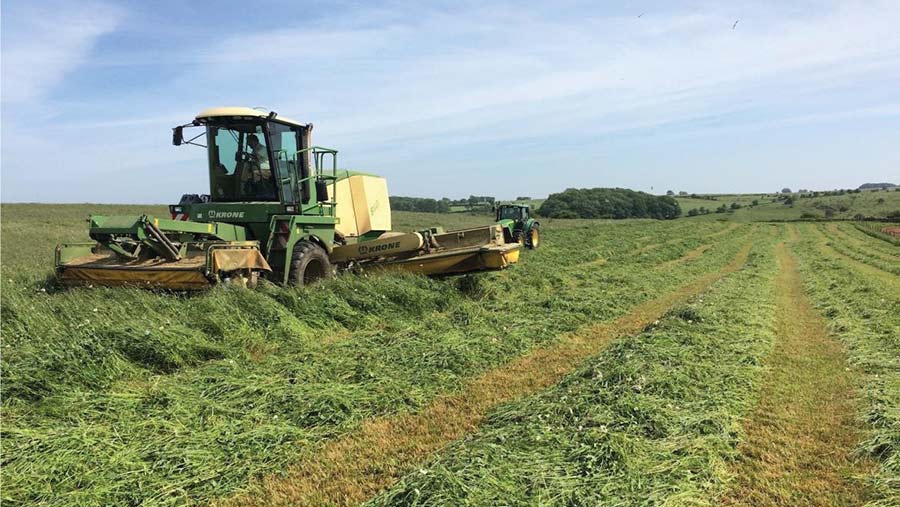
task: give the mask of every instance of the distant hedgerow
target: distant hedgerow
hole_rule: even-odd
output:
[[[674,219],[681,215],[680,204],[671,196],[657,196],[624,188],[606,188],[578,189],[570,188],[561,193],[551,194],[537,211],[541,216],[553,218],[612,218],[616,219],[637,218]]]

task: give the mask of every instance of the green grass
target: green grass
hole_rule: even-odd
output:
[[[900,193],[891,189],[882,191],[863,191],[857,194],[846,194],[842,196],[821,196],[813,198],[800,198],[797,193],[793,194],[794,202],[791,206],[779,201],[775,201],[772,194],[755,194],[713,195],[718,200],[710,200],[676,197],[682,209],[683,216],[687,217],[688,211],[693,208],[705,207],[712,212],[708,215],[688,218],[692,220],[714,219],[744,222],[771,221],[787,221],[800,220],[805,215],[814,217],[818,219],[831,218],[838,220],[852,219],[857,215],[882,217],[893,211],[900,210]],[[735,201],[743,207],[730,213],[717,214],[713,211],[723,204],[729,207]],[[833,209],[833,215],[826,217],[827,208]],[[750,206],[753,200],[760,202],[757,206]]]
[[[761,204],[772,202],[773,198],[767,194],[712,194],[708,195],[711,199],[701,199],[686,197],[674,196],[682,208],[682,212],[685,216],[690,209],[703,207],[710,210],[714,210],[723,204],[729,206],[733,203],[737,203],[743,206],[750,206],[754,200]]]
[[[877,222],[862,222],[854,224],[854,225],[859,231],[867,235],[886,242],[896,246],[900,246],[900,237],[883,232],[882,229],[889,226],[892,227],[897,227],[897,224],[892,224]]]
[[[880,245],[876,242],[873,247],[871,238],[862,239],[856,238],[834,223],[817,229],[827,238],[827,245],[840,254],[889,273],[900,275],[900,258],[897,254],[896,247],[893,255],[887,251],[877,249]]]
[[[558,385],[538,395],[497,408],[477,434],[453,444],[373,500],[368,505],[717,505],[721,496],[729,491],[742,433],[741,422],[754,407],[773,338],[772,238],[760,238],[747,268],[724,279],[693,303],[675,310],[640,335],[618,341]],[[878,471],[844,479],[864,482],[870,507],[900,504],[900,306],[897,275],[874,267],[879,259],[900,255],[900,251],[845,224],[799,224],[799,241],[790,245],[802,261],[802,271],[808,292],[844,346],[852,370],[862,375],[861,398],[866,431],[856,453],[877,463]],[[779,457],[790,449],[781,445],[777,449],[759,448],[761,462],[785,460],[802,465],[810,456]],[[760,471],[760,486],[775,488],[780,479]],[[790,498],[794,491],[760,491],[770,498]],[[859,254],[850,257],[832,247],[839,244]],[[803,480],[803,469],[797,469],[793,480]]]
[[[88,213],[167,213],[161,206],[2,205],[2,216],[2,433],[2,501],[11,505],[199,505],[243,491],[257,478],[280,472],[375,417],[417,411],[442,395],[459,391],[470,379],[583,327],[627,315],[636,305],[664,295],[727,264],[746,243],[755,243],[750,265],[637,337],[623,339],[551,391],[501,408],[483,431],[436,456],[429,465],[408,464],[413,473],[375,503],[413,503],[415,489],[434,500],[501,499],[507,504],[581,502],[701,504],[722,490],[729,476],[722,465],[734,454],[737,418],[754,403],[760,366],[771,341],[771,246],[782,226],[740,224],[758,219],[757,215],[717,215],[687,220],[543,220],[542,248],[524,253],[521,262],[506,272],[437,280],[415,276],[345,275],[307,289],[292,289],[266,284],[254,291],[222,288],[190,295],[129,289],[56,289],[48,282],[56,243],[84,240]],[[900,389],[898,367],[897,247],[848,224],[804,224],[799,254],[810,293],[847,347],[851,360],[865,371],[864,401],[871,430],[860,450],[878,458],[883,469],[871,480],[886,506],[897,496]],[[487,224],[489,215],[402,213],[394,214],[394,229],[409,230],[436,225],[451,229]]]
[[[897,290],[898,277],[891,273],[875,270],[861,271],[858,264],[849,261],[845,255],[827,245],[834,243],[826,237],[821,227],[810,224],[801,229],[802,243],[794,250],[802,261],[802,269],[808,292],[823,314],[829,319],[831,329],[841,340],[852,364],[863,376],[862,394],[865,408],[864,419],[870,431],[858,450],[880,462],[879,473],[869,478],[877,494],[870,506],[900,505],[900,398],[900,294]],[[864,236],[872,246],[879,246],[880,240]]]
[[[773,286],[772,237],[756,242],[747,267],[721,281],[691,303],[678,308],[639,335],[621,339],[556,386],[534,397],[511,403],[493,412],[487,424],[473,437],[456,443],[369,504],[383,505],[708,505],[727,487],[726,461],[733,457],[740,432],[740,416],[753,408],[764,359],[773,341]]]
[[[80,239],[86,207],[4,207],[3,235],[8,247],[4,249],[3,348],[3,499],[10,504],[106,505],[111,504],[173,505],[206,501],[240,491],[251,478],[284,469],[292,461],[373,416],[418,409],[439,394],[459,389],[465,380],[588,323],[615,318],[637,304],[727,263],[750,233],[749,228],[733,231],[702,258],[676,265],[658,280],[644,275],[652,266],[678,259],[711,233],[724,230],[724,224],[711,223],[680,229],[684,240],[637,256],[628,253],[664,239],[670,225],[658,222],[551,221],[545,228],[546,247],[524,255],[523,262],[511,271],[480,276],[474,285],[461,279],[431,280],[414,276],[344,276],[308,289],[288,289],[267,285],[256,291],[219,288],[196,296],[129,289],[76,289],[44,292],[54,242]],[[397,214],[398,227],[432,225],[436,215]],[[598,252],[615,262],[585,268],[585,252]],[[48,239],[32,226],[44,222],[57,224]],[[461,217],[447,227],[465,226],[473,218]]]

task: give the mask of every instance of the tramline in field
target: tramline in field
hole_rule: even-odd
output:
[[[312,124],[302,124],[270,112],[238,107],[224,107],[202,111],[191,123],[173,128],[173,145],[194,144],[208,149],[210,188],[209,195],[184,194],[178,205],[170,206],[171,218],[147,216],[91,216],[89,234],[93,242],[58,245],[55,260],[57,278],[65,284],[136,285],[178,289],[200,289],[223,281],[253,287],[261,276],[286,285],[305,285],[343,270],[369,266],[432,275],[447,275],[503,269],[518,261],[520,243],[505,240],[502,224],[445,232],[440,226],[409,233],[392,232],[390,207],[385,179],[374,175],[337,169],[337,151],[311,145]],[[186,140],[183,129],[193,127],[203,128],[203,132]],[[206,145],[196,142],[205,135]]]

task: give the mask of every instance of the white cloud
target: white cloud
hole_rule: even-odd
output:
[[[611,137],[658,129],[672,142],[700,142],[708,133],[831,123],[895,119],[900,90],[900,1],[810,1],[803,4],[753,3],[648,7],[645,14],[584,12],[584,7],[559,4],[541,7],[487,3],[457,4],[446,10],[390,5],[300,24],[286,16],[275,27],[266,16],[222,31],[199,25],[189,38],[166,37],[166,44],[136,44],[92,54],[98,38],[121,26],[122,13],[101,4],[55,9],[45,19],[27,20],[11,34],[6,30],[9,15],[4,8],[3,100],[22,105],[16,111],[34,116],[40,96],[54,117],[52,121],[32,121],[16,137],[22,146],[39,146],[44,135],[59,139],[59,167],[80,171],[97,196],[104,190],[97,182],[117,177],[115,171],[142,170],[137,160],[156,162],[162,174],[191,160],[202,166],[201,153],[187,154],[168,145],[169,126],[189,120],[195,111],[217,105],[268,106],[286,116],[316,123],[316,142],[342,149],[342,161],[392,177],[409,176],[410,167],[452,168],[433,192],[461,193],[485,191],[462,186],[484,181],[478,171],[554,162],[589,167],[592,160],[616,153]],[[65,77],[78,67],[155,77],[135,86],[110,89],[101,96],[68,89],[68,103],[53,99],[52,89],[65,89]],[[30,156],[4,137],[4,162],[28,165]],[[639,166],[641,152],[619,158]],[[83,139],[101,140],[102,149],[82,145]],[[203,184],[203,170],[194,170],[196,185]],[[519,182],[539,185],[543,174]],[[118,192],[106,200],[130,200]],[[58,24],[62,33],[47,29]]]
[[[2,102],[7,103],[23,102],[38,98],[50,91],[71,71],[84,63],[98,38],[114,30],[123,16],[118,8],[102,4],[88,2],[75,4],[53,5],[40,5],[36,2],[13,4],[5,2],[3,7],[2,54]]]
[[[360,26],[346,23],[330,31],[320,28],[283,28],[271,33],[245,33],[219,41],[195,54],[195,67],[178,79],[182,83],[216,83],[214,97],[205,91],[207,101],[229,96],[228,103],[267,104],[280,112],[319,124],[323,135],[340,138],[378,133],[380,141],[422,138],[489,123],[527,119],[549,126],[571,124],[576,118],[621,119],[623,128],[630,128],[629,111],[641,118],[654,111],[666,122],[728,111],[748,103],[778,103],[782,94],[836,88],[851,76],[857,80],[895,78],[900,42],[895,20],[900,19],[900,4],[893,2],[812,3],[806,12],[779,10],[771,5],[743,6],[740,25],[732,30],[734,14],[714,8],[699,13],[688,10],[650,13],[642,17],[536,13],[508,6],[468,6],[460,12],[409,12],[406,16],[378,14],[385,21],[380,28],[364,21],[364,13],[354,16]],[[247,86],[248,78],[271,72],[272,80]]]

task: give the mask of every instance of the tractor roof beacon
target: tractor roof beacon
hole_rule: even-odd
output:
[[[197,289],[224,282],[252,286],[261,276],[282,284],[304,285],[346,269],[372,267],[434,275],[446,275],[504,268],[518,261],[519,245],[505,243],[501,227],[494,225],[446,233],[439,227],[408,233],[391,232],[391,215],[386,181],[377,175],[338,169],[336,150],[312,145],[311,136],[313,126],[285,118],[274,112],[241,107],[223,107],[204,110],[190,123],[173,128],[173,145],[197,145],[208,151],[209,194],[184,194],[178,204],[169,206],[171,217],[91,215],[89,234],[93,242],[58,245],[55,260],[57,278],[66,285],[133,285],[179,289]]]
[[[540,241],[540,223],[534,218],[531,206],[527,204],[510,203],[499,205],[496,210],[496,221],[503,229],[505,238],[507,242],[516,242],[530,249],[538,248]]]

